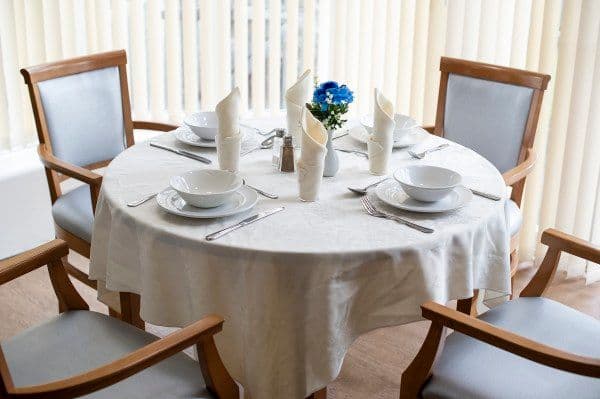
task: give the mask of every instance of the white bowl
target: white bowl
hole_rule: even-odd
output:
[[[184,123],[190,128],[193,133],[202,139],[207,140],[215,140],[217,134],[218,128],[218,120],[215,112],[200,112],[189,115],[184,118]]]
[[[170,186],[179,193],[186,203],[193,206],[201,208],[211,208],[219,206],[223,204],[242,186],[243,182],[241,178],[232,172],[220,170],[194,170],[170,178]]]
[[[395,128],[394,127],[393,138],[394,142],[400,141],[405,135],[411,132],[414,128],[418,126],[417,122],[409,116],[400,114],[394,114]],[[371,134],[373,127],[373,115],[366,115],[361,118],[361,123],[366,130]]]
[[[408,196],[417,200],[425,202],[434,202],[440,200],[450,193],[455,187],[461,183],[462,178],[460,174],[452,170],[440,167],[424,165],[413,165],[397,170],[394,174],[394,178],[399,182],[402,188]]]

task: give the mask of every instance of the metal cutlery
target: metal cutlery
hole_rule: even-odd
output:
[[[345,149],[335,148],[335,150],[347,153],[350,153],[368,158],[368,154],[366,152],[357,150]]]
[[[155,197],[158,193],[154,193],[150,194],[140,198],[140,199],[133,201],[127,203],[127,206],[132,207],[136,207],[142,204]]]
[[[367,187],[361,188],[347,187],[348,189],[349,190],[355,193],[360,195],[364,195],[367,194],[368,189],[372,188],[389,179],[388,177],[371,184],[366,186]]]
[[[428,149],[418,153],[411,150],[407,151],[413,158],[422,159],[424,158],[426,154],[436,151],[440,150],[449,146],[449,144],[445,143],[429,149]]]
[[[433,229],[425,227],[394,215],[393,215],[377,210],[374,206],[369,200],[368,197],[365,196],[361,198],[361,202],[363,207],[371,216],[393,220],[400,223],[424,233],[432,233],[435,231]]]
[[[252,189],[258,193],[268,198],[273,199],[277,199],[279,195],[270,193],[267,192],[250,185],[246,183],[245,179],[242,179],[243,183],[243,184]]]
[[[206,164],[210,164],[213,162],[207,158],[193,153],[188,151],[174,148],[153,142],[150,142],[150,146],[168,151],[175,153],[182,156],[202,162]]]
[[[262,136],[266,136],[275,132],[277,130],[282,128],[275,128],[269,131],[264,131],[250,125],[242,123],[240,123],[240,126],[246,127],[246,128],[254,130],[256,133]]]
[[[346,132],[339,135],[336,135],[338,136],[332,138],[332,141],[348,135],[349,135],[349,131],[346,131]]]
[[[206,240],[211,241],[219,238],[227,234],[240,228],[265,218],[276,213],[283,211],[286,208],[282,207],[278,207],[270,210],[264,211],[249,217],[235,224],[215,232],[207,235],[205,238]]]
[[[503,198],[499,196],[494,194],[484,192],[467,187],[464,187],[471,191],[474,195],[477,195],[481,197],[496,201],[499,201]]]

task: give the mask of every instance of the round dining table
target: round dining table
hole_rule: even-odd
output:
[[[504,212],[506,187],[500,173],[490,162],[471,150],[419,129],[415,148],[425,149],[446,142],[450,145],[419,160],[410,156],[406,148],[393,150],[390,173],[403,166],[419,164],[443,166],[461,173],[464,186],[502,196],[499,202],[475,195],[467,204],[449,213],[419,214],[396,210],[380,202],[373,189],[367,194],[375,206],[435,230],[430,235],[391,220],[371,216],[362,208],[360,198],[347,187],[363,187],[382,178],[369,174],[367,157],[338,151],[340,169],[334,177],[323,178],[318,201],[306,202],[299,200],[297,174],[279,172],[272,165],[272,149],[258,149],[240,157],[239,174],[251,185],[279,196],[278,200],[261,197],[253,209],[240,214],[216,219],[191,219],[167,213],[153,200],[136,207],[128,207],[126,203],[168,187],[170,177],[194,169],[218,168],[216,149],[192,147],[178,142],[171,132],[152,139],[160,143],[200,154],[212,160],[210,165],[150,146],[148,142],[139,142],[116,157],[106,169],[96,210],[91,251],[90,276],[111,291],[133,292],[141,296],[141,319],[158,326],[183,327],[212,312],[225,318],[224,330],[216,337],[217,347],[230,373],[252,398],[304,398],[334,380],[340,371],[345,354],[356,337],[374,329],[421,320],[420,305],[429,300],[445,303],[451,300],[471,297],[477,288],[510,293],[509,240]],[[286,209],[210,242],[205,236],[256,213],[282,206]],[[286,126],[283,118],[253,118],[242,122],[262,130]],[[348,135],[333,141],[336,148],[366,150],[366,146]],[[243,148],[255,146],[264,138],[246,127]]]

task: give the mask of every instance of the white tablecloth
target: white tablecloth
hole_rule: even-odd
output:
[[[243,385],[253,398],[302,398],[335,380],[349,345],[361,334],[380,327],[420,320],[420,304],[431,299],[444,303],[452,299],[469,297],[477,287],[509,293],[509,243],[504,214],[504,201],[496,202],[475,196],[464,208],[446,214],[430,215],[404,214],[409,218],[436,229],[434,234],[424,234],[392,221],[371,217],[362,210],[359,198],[347,190],[346,186],[362,186],[379,179],[368,173],[368,160],[352,154],[339,153],[341,167],[337,176],[324,179],[319,202],[307,203],[298,200],[297,175],[277,173],[271,165],[271,150],[260,150],[241,158],[240,169],[248,183],[279,194],[279,200],[261,199],[252,212],[217,220],[191,220],[167,214],[153,200],[136,208],[128,208],[125,203],[166,187],[170,176],[206,165],[141,143],[123,152],[107,167],[96,212],[92,245],[90,277],[104,281],[110,290],[135,292],[141,295],[141,316],[149,323],[166,326],[184,326],[209,313],[221,314],[226,320],[224,330],[217,336],[217,344],[231,375]],[[506,191],[501,175],[489,162],[466,148],[452,143],[449,148],[430,154],[422,161],[411,160],[405,150],[394,150],[393,168],[414,163],[447,166],[463,174],[465,185],[504,196]],[[205,235],[260,211],[283,205],[285,211],[211,242],[203,240]],[[351,137],[344,137],[334,142],[340,149],[361,147]],[[443,140],[423,133],[425,148]],[[178,146],[172,135],[166,133],[158,140]],[[209,157],[217,164],[215,150],[199,151]]]

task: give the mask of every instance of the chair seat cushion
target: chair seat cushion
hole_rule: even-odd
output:
[[[507,223],[508,231],[511,237],[518,233],[521,227],[523,219],[522,212],[514,201],[508,199],[505,203],[505,212]]]
[[[29,329],[1,343],[8,367],[16,387],[36,385],[72,376],[106,364],[158,339],[157,337],[114,318],[94,312],[86,311],[71,311],[62,314],[41,325]],[[199,364],[181,352],[153,366],[118,383],[85,396],[88,398],[215,398],[206,390]]]
[[[452,333],[448,337],[439,361],[435,365],[432,377],[424,388],[422,393],[424,398],[524,398],[600,398],[600,379],[582,376],[548,367],[520,357],[476,340],[459,333]],[[554,301],[544,298],[519,298],[507,302],[483,314],[480,319],[507,330],[544,344],[573,353],[590,357],[600,358],[600,321]]]
[[[55,223],[63,229],[80,238],[91,243],[91,239],[94,215],[92,209],[90,189],[88,185],[83,185],[72,190],[60,196],[52,206],[52,213]]]

